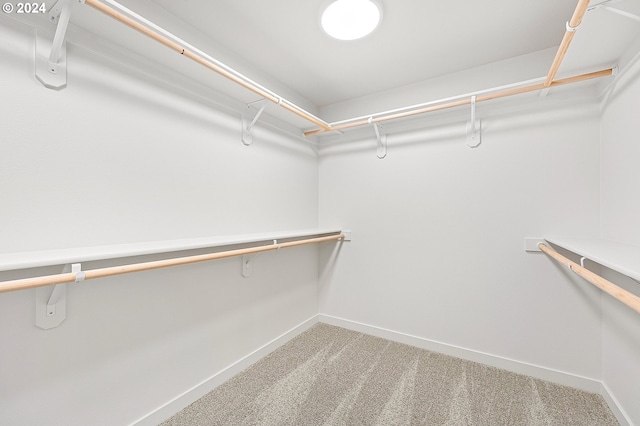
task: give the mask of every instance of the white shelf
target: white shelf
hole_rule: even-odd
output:
[[[304,238],[341,232],[341,229],[309,229],[303,230],[287,231],[253,234],[208,237],[191,239],[156,241],[130,244],[112,245],[40,251],[0,254],[0,271],[5,271],[55,265],[61,265],[91,261],[112,259],[143,255],[174,252],[186,250],[209,248],[241,244],[246,244],[272,240],[280,240],[294,238]]]
[[[551,236],[543,238],[547,241],[602,265],[610,269],[614,270],[630,277],[636,280],[640,280],[640,246],[619,243],[603,239],[587,238],[559,237]]]

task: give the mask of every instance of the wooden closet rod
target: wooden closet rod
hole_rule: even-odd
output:
[[[637,312],[640,313],[640,297],[614,284],[600,276],[592,272],[562,255],[544,243],[537,244],[544,253],[565,266],[583,278]]]
[[[82,274],[82,280],[85,280],[161,268],[188,264],[231,257],[257,253],[308,244],[339,240],[344,238],[344,234],[339,234],[281,243],[274,240],[274,244],[199,255],[174,258],[119,266],[109,267],[78,272],[74,272],[29,278],[0,282],[0,293],[57,284],[77,282],[78,274]]]
[[[554,81],[557,72],[579,25],[588,7],[590,0],[579,0],[571,19],[567,24],[567,29],[555,57],[550,70],[543,84],[537,84],[509,90],[499,91],[493,94],[477,96],[476,102],[510,96],[576,82],[604,76],[612,75],[613,69],[602,70],[594,73],[585,74]],[[345,120],[340,124],[330,124],[330,129],[323,128],[304,132],[306,136],[371,124],[420,114],[470,104],[470,96],[465,99],[461,99],[448,102],[434,102],[438,105],[412,108],[406,111],[395,113],[379,113],[362,120],[358,119]]]
[[[324,129],[328,129],[329,125],[324,121],[264,87],[182,40],[114,1],[110,0],[85,0],[86,4],[139,32],[145,35],[188,58],[208,68],[266,99],[279,105],[302,118]]]
[[[578,26],[580,25],[589,5],[590,0],[579,0],[571,19],[567,24],[567,27],[560,46],[557,52],[551,67],[544,84],[545,87],[550,87],[565,56]]]
[[[379,122],[408,117],[434,111],[456,107],[471,104],[471,96],[466,96],[463,98],[442,103],[435,101],[435,105],[430,105],[395,113],[384,115],[384,113],[374,114],[369,118],[365,119],[359,119],[355,121],[349,121],[343,124],[331,124],[329,129],[317,129],[305,132],[304,135],[306,136],[351,128]],[[546,88],[545,83],[541,83],[477,96],[476,102],[486,101],[544,89]],[[610,68],[594,72],[580,75],[558,80],[552,82],[550,87],[555,87],[601,77],[613,75],[613,69]]]
[[[405,111],[390,113],[378,113],[364,119],[343,120],[337,124],[330,124],[290,102],[245,76],[126,8],[113,0],[85,0],[85,3],[190,59],[214,71],[241,86],[307,120],[321,128],[304,132],[304,137],[337,130],[341,130],[425,113],[470,104],[471,98],[460,99],[426,106],[408,107]],[[510,96],[609,75],[613,73],[612,68],[554,81],[556,74],[572,40],[576,29],[580,24],[589,4],[589,0],[579,0],[571,19],[567,24],[567,29],[550,70],[543,83],[476,96],[476,102]]]

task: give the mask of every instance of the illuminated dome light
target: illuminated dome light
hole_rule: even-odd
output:
[[[381,21],[381,11],[377,4],[370,0],[336,0],[329,4],[327,8],[323,11],[321,18],[321,25],[325,32],[330,36],[337,39],[348,41],[362,38],[374,31]]]

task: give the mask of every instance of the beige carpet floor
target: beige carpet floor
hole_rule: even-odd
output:
[[[475,363],[324,324],[318,324],[172,417],[162,425],[406,425],[577,425],[619,425],[601,396]]]

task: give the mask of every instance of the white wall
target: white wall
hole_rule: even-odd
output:
[[[220,111],[170,89],[168,85],[156,85],[152,73],[135,73],[77,47],[69,46],[68,88],[58,92],[44,88],[33,76],[34,33],[24,25],[0,16],[2,71],[0,101],[0,253],[95,245],[310,228],[317,227],[318,197],[317,157],[313,148],[299,140],[258,126],[252,147],[240,144],[240,116]],[[46,331],[34,327],[34,290],[0,294],[0,423],[15,425],[108,425],[132,423],[317,313],[318,248],[306,247],[256,256],[253,277],[241,278],[239,258],[97,280],[69,287],[67,319],[60,327]],[[17,273],[1,273],[0,280],[22,276]],[[51,268],[26,274],[58,271]]]
[[[640,245],[640,167],[640,144],[638,138],[638,99],[640,95],[640,63],[636,63],[617,85],[613,93],[604,107],[602,123],[602,146],[601,150],[602,186],[601,204],[602,208],[602,237],[629,244]],[[637,313],[607,296],[603,296],[603,382],[612,396],[616,400],[626,413],[627,418],[635,424],[640,424],[640,340],[640,319]],[[604,270],[611,280],[640,296],[640,284],[618,274]]]
[[[241,279],[238,259],[116,277],[69,287],[67,320],[58,328],[44,332],[34,326],[34,290],[0,294],[0,424],[121,424],[132,423],[319,312],[352,327],[361,324],[422,339],[437,348],[525,372],[551,372],[548,378],[575,377],[574,385],[586,387],[601,380],[629,418],[638,423],[640,331],[636,317],[542,255],[523,251],[523,238],[557,234],[603,236],[640,245],[639,198],[630,196],[640,177],[633,161],[638,155],[633,129],[639,84],[633,72],[606,106],[600,134],[600,110],[594,102],[560,104],[542,99],[536,109],[502,106],[502,112],[483,121],[483,144],[475,150],[465,147],[464,122],[440,115],[417,130],[390,132],[388,158],[377,160],[372,132],[363,131],[322,149],[320,163],[309,144],[258,125],[254,144],[249,149],[240,143],[240,118],[171,88],[187,82],[158,83],[152,71],[136,72],[74,46],[69,47],[69,87],[59,92],[44,89],[33,77],[33,32],[29,29],[0,15],[3,67],[0,91],[0,220],[3,225],[0,253],[57,248],[328,226],[353,228],[353,241],[342,245],[337,257],[332,249],[303,248],[257,256],[253,278]],[[447,80],[442,92],[455,93],[456,82]],[[0,281],[21,275],[13,272],[0,274]],[[51,268],[27,273],[57,272]]]
[[[399,87],[346,101],[325,106],[320,109],[320,116],[331,122],[364,115],[420,104],[429,101],[448,98],[476,92],[532,79],[539,79],[547,74],[549,65],[553,60],[558,49],[554,47],[548,49],[496,62],[422,81],[411,85]]]
[[[601,332],[599,292],[581,284],[543,254],[526,254],[523,238],[557,234],[597,236],[599,220],[599,112],[597,103],[570,103],[566,107],[500,115],[483,120],[482,146],[474,150],[465,146],[465,120],[402,133],[390,132],[388,154],[384,160],[377,159],[372,131],[363,140],[333,145],[320,151],[320,224],[326,226],[341,224],[354,230],[352,242],[342,247],[334,267],[323,274],[320,291],[320,312],[328,318],[339,318],[345,324],[362,324],[439,343],[432,347],[509,368],[530,364],[563,373],[573,385],[591,387],[601,375],[600,336]],[[513,365],[503,359],[519,361]]]

